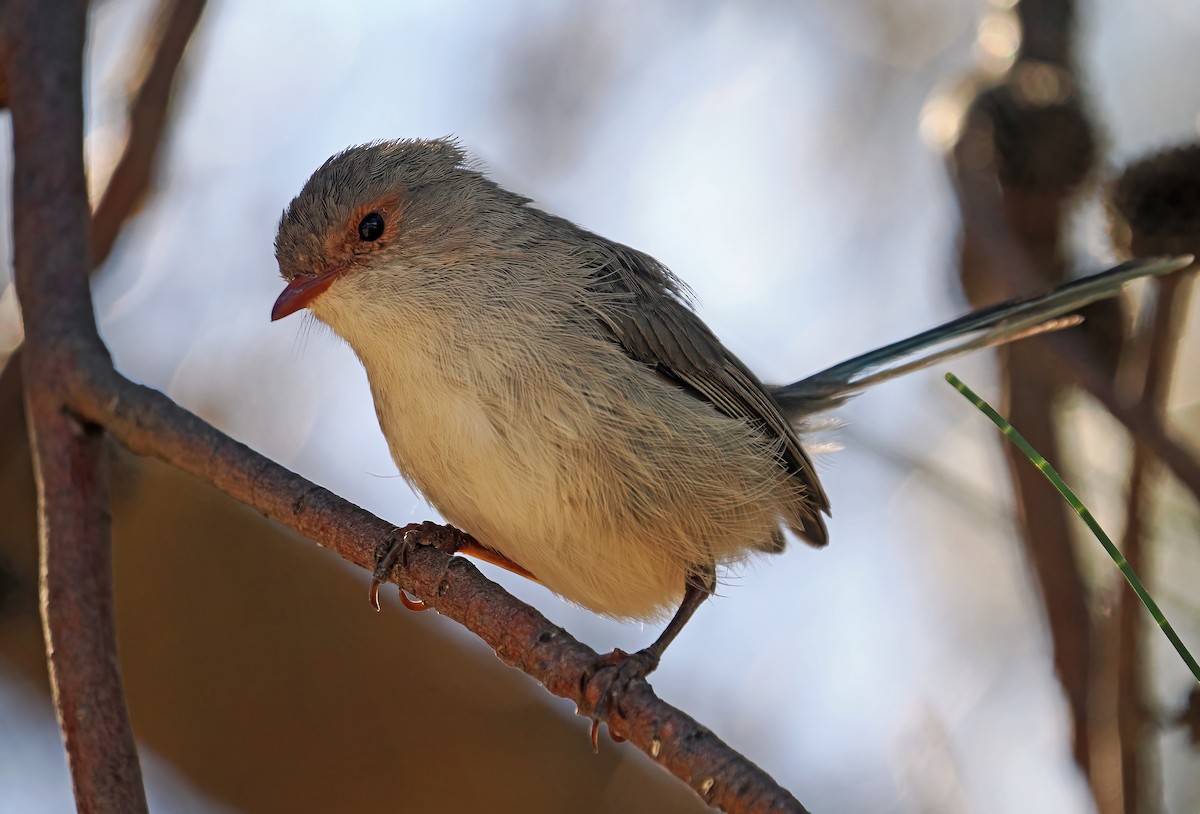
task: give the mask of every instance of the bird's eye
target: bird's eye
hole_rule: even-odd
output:
[[[380,214],[375,211],[366,215],[360,222],[358,228],[358,233],[362,241],[372,242],[378,239],[382,236],[385,226],[384,220]]]

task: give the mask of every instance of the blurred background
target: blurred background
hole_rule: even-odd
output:
[[[348,348],[313,321],[268,322],[281,285],[271,248],[280,211],[330,153],[371,139],[454,134],[501,183],[590,229],[653,254],[692,285],[702,317],[765,380],[787,382],[985,303],[993,290],[976,276],[944,150],[961,132],[964,78],[1004,75],[1020,45],[1015,13],[974,0],[779,0],[324,3],[208,3],[179,70],[149,192],[92,278],[100,327],[122,373],[163,391],[237,439],[398,525],[437,516],[398,477],[378,429],[363,372]],[[834,505],[830,548],[798,547],[729,575],[670,651],[652,682],[659,694],[715,731],[818,812],[1200,811],[1200,754],[1187,707],[1195,682],[1140,608],[1123,646],[1117,632],[1124,585],[1103,552],[1052,498],[1047,518],[1010,473],[995,430],[943,382],[940,368],[875,388],[837,413],[844,426],[814,439],[841,447],[816,462]],[[368,576],[197,482],[114,449],[114,545],[122,667],[154,808],[163,811],[357,811],[402,800],[415,811],[695,811],[702,803],[626,744],[589,745],[588,723],[447,619],[402,611],[393,594],[378,617],[365,602]],[[1002,172],[1010,212],[1055,210],[1051,266],[1068,275],[1113,263],[1101,183],[1147,152],[1196,138],[1200,122],[1200,6],[1192,0],[1104,0],[1047,4],[1067,15],[1075,74],[1096,160],[1068,183],[1021,188]],[[0,406],[0,811],[59,812],[74,805],[47,685],[37,611],[35,496],[16,390]],[[153,0],[107,0],[93,5],[89,51],[87,163],[98,198],[126,146],[129,89],[137,85],[160,11]],[[1116,539],[1124,524],[1134,443],[1107,411],[1051,370],[1052,392],[1031,381],[1065,474]],[[1140,539],[1143,576],[1186,642],[1200,650],[1200,511],[1167,470],[1149,469]],[[598,651],[645,646],[658,628],[605,621],[505,572],[482,569]],[[1178,333],[1174,382],[1162,411],[1178,436],[1200,445],[1200,306],[1189,305]],[[1096,316],[1114,382],[1124,345],[1148,323],[1148,291]],[[1011,371],[983,352],[948,367],[997,404]],[[1064,528],[1067,585],[1028,557],[1039,530]],[[8,268],[0,268],[0,353],[18,347],[21,328]],[[1120,662],[1135,664],[1137,738],[1119,737]],[[1083,615],[1084,655],[1071,656],[1051,605],[1066,596]]]

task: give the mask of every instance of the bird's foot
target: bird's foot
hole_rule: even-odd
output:
[[[539,582],[530,571],[501,554],[480,544],[471,535],[452,526],[439,524],[431,521],[425,521],[420,523],[413,523],[396,530],[386,538],[376,550],[376,564],[369,592],[369,600],[375,609],[379,610],[378,595],[379,587],[390,580],[392,571],[397,565],[406,566],[408,555],[415,545],[429,545],[450,556],[462,553],[500,567],[534,582]],[[429,607],[425,602],[409,598],[402,588],[399,595],[405,607],[415,611],[425,610]]]
[[[378,596],[380,586],[390,581],[392,571],[397,565],[406,566],[409,552],[418,544],[432,545],[448,554],[454,554],[462,547],[464,539],[471,539],[458,530],[429,521],[409,524],[396,530],[383,541],[376,551],[376,564],[369,592],[369,601],[377,612],[380,608]],[[411,599],[402,587],[399,592],[402,604],[408,609],[414,611],[428,610],[429,606],[420,599]]]
[[[590,736],[594,751],[598,751],[599,726],[602,720],[606,720],[613,710],[621,713],[621,699],[635,681],[643,680],[659,666],[660,654],[651,646],[632,654],[616,649],[598,659],[581,677],[581,693],[584,698],[593,699],[591,715],[592,721]],[[625,739],[610,732],[613,741],[620,742]]]

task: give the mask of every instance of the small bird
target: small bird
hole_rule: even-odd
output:
[[[614,618],[651,620],[674,615],[654,644],[630,656],[615,650],[613,660],[641,676],[655,669],[664,650],[715,588],[718,568],[786,547],[785,528],[812,546],[826,546],[829,500],[793,424],[800,417],[837,405],[861,387],[951,355],[1060,325],[1053,319],[1092,300],[1112,295],[1130,278],[1182,269],[1185,260],[1129,263],[1052,293],[973,314],[782,388],[766,387],[692,311],[684,284],[657,260],[541,210],[492,181],[451,140],[399,140],[352,147],[326,160],[284,210],[274,247],[286,287],[274,305],[272,320],[306,308],[350,345],[367,372],[379,422],[398,470],[448,521],[473,537],[471,552],[530,577],[574,603]],[[967,342],[913,362],[912,355],[969,335]]]

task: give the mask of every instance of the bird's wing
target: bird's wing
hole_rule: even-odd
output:
[[[1194,262],[1191,256],[1173,258],[1154,258],[1130,261],[1096,274],[1069,282],[1048,293],[1014,299],[955,319],[906,339],[856,357],[794,383],[772,388],[773,395],[789,416],[798,417],[836,407],[867,387],[980,348],[1000,345],[1032,335],[1075,324],[1079,318],[1063,317],[1092,302],[1114,296],[1127,283],[1140,277],[1166,275],[1186,268]]]
[[[782,442],[782,465],[803,483],[807,505],[803,515],[793,519],[794,530],[815,546],[825,546],[828,535],[821,513],[829,514],[829,502],[813,466],[796,433],[768,389],[733,353],[729,351],[685,303],[683,285],[660,264],[651,258],[626,247],[609,244],[613,250],[594,274],[592,290],[605,296],[590,301],[604,303],[592,309],[630,357],[650,365],[726,415],[751,422],[761,428],[763,433]]]

